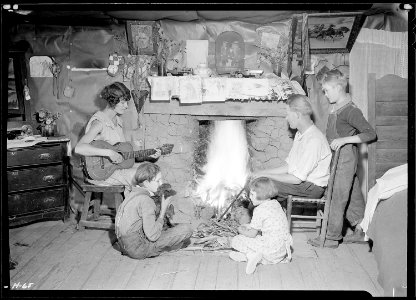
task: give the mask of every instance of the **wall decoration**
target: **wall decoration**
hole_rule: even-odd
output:
[[[208,52],[208,40],[186,40],[186,67],[189,68],[195,69],[200,64],[207,64]]]
[[[215,52],[216,70],[219,75],[233,72],[238,71],[242,71],[244,68],[245,48],[245,44],[243,38],[239,33],[232,31],[227,31],[220,34],[217,38],[215,44]]]
[[[308,14],[308,27],[310,46],[310,53],[314,54],[317,53],[346,53],[350,52],[362,25],[364,18],[361,13],[327,13],[323,14]]]
[[[257,56],[258,69],[262,69],[261,63],[265,62],[268,63],[275,74],[279,76],[283,68],[283,66],[287,61],[287,55],[289,44],[289,35],[288,28],[284,28],[284,30],[277,30],[279,29],[272,26],[263,26],[256,29],[256,33],[259,35],[260,41],[259,45],[255,45],[258,47]]]
[[[135,55],[153,55],[155,52],[154,29],[154,21],[127,21],[127,35],[129,43],[130,54]]]
[[[202,103],[202,79],[198,76],[184,76],[179,78],[180,98],[180,103],[183,104],[195,104]]]
[[[19,110],[19,101],[17,93],[15,76],[14,69],[13,58],[9,58],[8,75],[8,109],[11,110]]]
[[[50,57],[46,56],[32,56],[29,61],[30,75],[32,77],[53,77],[53,75],[49,67],[52,63],[52,59]]]
[[[203,94],[202,101],[205,102],[225,102],[226,99],[225,94],[225,84],[224,80],[220,77],[215,77],[217,78],[203,78],[202,83],[202,90]]]

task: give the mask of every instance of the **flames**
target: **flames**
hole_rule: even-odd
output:
[[[207,204],[216,208],[220,211],[226,207],[231,199],[243,188],[249,174],[248,161],[249,163],[249,155],[244,120],[225,120],[223,121],[215,121],[210,137],[210,141],[207,151],[207,163],[203,168],[205,175],[199,182],[196,193]]]

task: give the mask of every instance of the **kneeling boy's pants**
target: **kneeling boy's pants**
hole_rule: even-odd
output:
[[[180,249],[190,238],[193,231],[190,224],[179,224],[162,232],[158,240],[152,242],[137,232],[122,236],[118,240],[118,241],[123,253],[134,259],[143,259],[147,257],[152,257],[160,255],[160,253]]]

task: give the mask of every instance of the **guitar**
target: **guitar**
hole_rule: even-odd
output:
[[[101,140],[91,141],[90,145],[98,148],[114,150],[123,156],[123,161],[118,164],[112,162],[108,157],[100,156],[83,156],[82,159],[83,168],[88,177],[94,180],[104,180],[111,176],[116,169],[127,169],[133,166],[136,158],[147,158],[157,152],[155,149],[150,149],[133,151],[133,146],[127,142],[122,142],[112,145],[107,142]],[[174,146],[173,144],[165,144],[160,147],[156,148],[161,150],[161,154],[164,155],[170,154]]]

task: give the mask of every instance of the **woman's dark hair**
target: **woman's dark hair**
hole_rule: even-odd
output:
[[[115,82],[111,84],[104,87],[100,95],[101,98],[106,100],[109,104],[111,108],[113,108],[122,100],[129,101],[131,98],[130,90],[122,83],[120,82]]]

